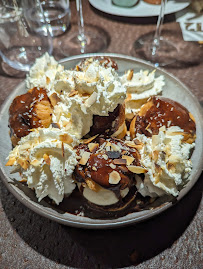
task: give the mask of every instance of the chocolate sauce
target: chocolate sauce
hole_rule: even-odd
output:
[[[134,175],[126,166],[126,160],[121,158],[124,156],[128,156],[134,159],[131,164],[138,166],[141,164],[137,158],[137,149],[128,147],[123,141],[116,139],[112,138],[108,138],[104,139],[103,137],[98,137],[91,141],[96,147],[96,152],[91,152],[87,144],[81,144],[75,147],[77,153],[79,157],[84,151],[91,153],[85,165],[77,164],[74,173],[74,177],[76,181],[81,182],[85,182],[89,178],[102,187],[107,188],[113,191],[118,195],[117,192],[127,187],[131,187],[133,185]],[[120,178],[120,182],[117,184],[113,184],[109,183],[109,176],[114,170],[119,174]],[[111,146],[117,147],[115,151],[110,151]]]
[[[133,212],[137,212],[146,209],[150,206],[150,197],[142,197],[137,191],[135,185],[130,191],[127,196],[114,205],[108,206],[98,206],[92,203],[85,199],[80,191],[79,191],[77,187],[69,197],[65,197],[62,202],[58,205],[50,205],[53,209],[61,213],[68,213],[76,215],[80,215],[86,217],[94,219],[115,219],[126,215]],[[48,197],[44,199],[51,204],[51,201]]]

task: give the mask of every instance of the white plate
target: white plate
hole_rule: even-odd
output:
[[[4,183],[14,196],[30,209],[43,216],[63,224],[76,227],[90,228],[94,229],[101,228],[111,228],[123,226],[128,224],[140,222],[159,214],[163,211],[172,206],[172,202],[163,203],[163,198],[158,198],[159,206],[151,210],[146,210],[139,212],[131,213],[125,216],[110,220],[96,219],[92,219],[85,217],[73,215],[66,212],[62,212],[53,207],[45,201],[38,203],[33,191],[26,186],[20,183],[17,183],[15,179],[20,179],[19,174],[10,174],[12,168],[5,166],[7,157],[12,147],[9,135],[8,121],[9,117],[8,111],[11,103],[16,96],[26,92],[25,83],[23,82],[17,86],[7,99],[2,107],[0,111],[0,176]],[[156,73],[157,76],[164,75],[166,83],[163,90],[163,95],[181,103],[183,105],[194,115],[196,122],[197,134],[196,145],[198,145],[195,149],[192,156],[193,168],[187,185],[181,191],[177,199],[178,202],[192,187],[198,179],[201,173],[203,164],[203,130],[202,113],[201,108],[195,96],[193,96],[189,89],[172,75],[163,70],[157,68]],[[155,69],[154,66],[132,57],[117,54],[103,53],[98,54],[91,54],[75,56],[62,60],[61,63],[68,69],[72,68],[82,60],[87,57],[94,56],[109,56],[117,62],[119,74],[123,74],[127,69],[133,69],[137,72],[141,69],[147,69],[151,71]]]
[[[111,0],[89,0],[90,4],[97,9],[106,13],[114,15],[129,17],[145,17],[158,16],[160,11],[160,5],[155,5],[149,4],[143,1],[144,0],[139,0],[137,4],[134,6],[129,8],[125,8],[114,5]],[[185,8],[190,4],[190,0],[169,0],[166,5],[165,14],[170,14],[181,10]]]

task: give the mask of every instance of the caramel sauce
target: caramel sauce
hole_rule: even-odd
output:
[[[44,127],[36,112],[36,106],[39,102],[44,101],[50,102],[45,89],[41,88],[40,89],[36,88],[33,88],[33,89],[22,95],[16,97],[13,101],[9,109],[9,122],[11,130],[11,135],[15,135],[19,138],[20,138],[29,134],[30,130],[31,129],[40,127]]]
[[[141,116],[137,115],[135,126],[135,133],[141,133],[146,135],[150,137],[159,133],[159,128],[163,126],[169,127],[172,126],[178,126],[186,132],[194,135],[196,131],[195,122],[190,118],[188,110],[179,103],[164,97],[153,97],[147,102],[154,102],[151,106],[146,112],[145,114]]]

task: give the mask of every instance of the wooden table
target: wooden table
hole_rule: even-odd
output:
[[[203,228],[202,224],[203,214],[203,203],[202,196],[203,174],[191,191],[176,205],[155,218],[139,224],[113,230],[86,230],[66,227],[37,215],[19,202],[6,188],[0,180],[0,269],[39,269],[52,268],[56,269],[69,268],[122,268],[126,267],[143,269],[150,268],[154,269],[161,268],[167,269],[172,268],[188,268],[198,269],[203,268]],[[143,20],[115,17],[100,12],[90,6],[88,1],[84,1],[84,16],[85,22],[102,27],[109,35],[110,43],[106,51],[130,55],[133,43],[140,35],[154,30],[156,18],[147,18]],[[171,40],[180,40],[179,45],[185,58],[175,65],[165,68],[187,85],[202,104],[203,100],[203,57],[197,57],[203,50],[197,43],[183,41],[179,25],[174,20],[174,15],[166,16],[167,21],[164,25],[164,31],[171,31]],[[0,80],[0,105],[16,85],[24,79],[22,73],[15,72],[15,77],[5,74],[1,69]],[[76,23],[75,1],[71,1],[72,23]]]

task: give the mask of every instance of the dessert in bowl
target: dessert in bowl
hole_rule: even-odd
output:
[[[58,64],[52,57],[46,55],[36,61],[26,80],[28,92],[15,98],[10,107],[10,125],[12,141],[14,147],[9,154],[7,166],[12,166],[15,172],[20,172],[22,182],[34,191],[39,203],[45,202],[62,213],[82,217],[84,221],[88,219],[96,219],[100,224],[102,220],[119,221],[134,212],[151,211],[157,207],[156,203],[160,198],[167,197],[161,205],[166,201],[178,197],[180,191],[189,179],[192,168],[191,155],[195,145],[195,136],[196,132],[194,118],[188,110],[177,103],[156,95],[161,94],[165,83],[163,76],[156,75],[156,72],[126,70],[125,74],[119,75],[115,61],[105,57],[88,58],[80,62],[72,69],[64,70],[62,65]],[[164,105],[170,112],[165,118],[162,112]],[[21,104],[20,113],[15,110],[16,103]],[[188,128],[187,130],[181,125],[183,117]],[[160,121],[153,120],[161,114]],[[126,103],[133,97],[133,104]],[[21,129],[27,129],[23,135]],[[36,95],[33,100],[29,95]],[[179,117],[181,121],[175,120]]]

